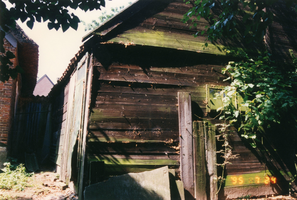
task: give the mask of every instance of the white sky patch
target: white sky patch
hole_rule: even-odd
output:
[[[45,73],[51,79],[53,83],[56,83],[58,78],[60,78],[65,70],[68,66],[71,60],[79,50],[79,47],[83,44],[82,41],[83,36],[87,35],[91,31],[85,31],[85,26],[81,23],[79,24],[77,32],[73,28],[69,28],[66,32],[62,32],[61,27],[57,32],[55,29],[49,30],[47,26],[47,22],[43,23],[35,22],[32,30],[27,27],[26,23],[27,22],[23,23],[19,20],[18,23],[27,35],[39,45],[39,63],[38,78],[41,78]],[[100,15],[105,11],[110,12],[111,8],[119,7],[123,5],[127,6],[130,2],[134,2],[137,0],[106,0],[106,8],[99,10],[85,12],[79,9],[75,10],[74,13],[79,17],[81,21],[88,23],[92,23],[92,20],[97,20]]]

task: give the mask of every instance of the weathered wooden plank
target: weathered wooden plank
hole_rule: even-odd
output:
[[[89,103],[91,98],[91,86],[93,82],[93,67],[92,62],[91,55],[89,58],[88,55],[86,59],[90,58],[89,59],[89,63],[87,63],[88,72],[86,75],[87,82],[86,85],[86,97],[85,101],[82,106],[84,107],[83,112],[84,112],[82,116],[84,116],[83,120],[82,133],[82,142],[79,148],[81,149],[81,155],[79,155],[81,159],[82,160],[78,160],[79,165],[77,166],[80,166],[80,169],[78,177],[78,185],[79,195],[79,199],[82,199],[82,194],[84,183],[85,162],[87,155],[86,154],[87,147],[88,125],[88,120],[90,111],[89,107]]]
[[[205,140],[203,128],[203,122],[199,122],[195,121],[197,122],[193,122],[193,132],[194,140],[195,160],[194,159],[195,167],[195,198],[201,200],[207,200],[207,192],[206,194],[207,188],[206,169]]]
[[[92,116],[90,120],[92,124],[90,125],[96,125],[92,123],[98,123],[96,124],[99,128],[102,127],[97,125],[107,123],[105,122],[110,123],[114,122],[116,124],[117,122],[119,126],[124,123],[127,128],[128,125],[129,129],[132,127],[136,129],[138,127],[138,123],[140,127],[144,124],[149,127],[147,128],[153,128],[153,127],[157,128],[157,125],[167,124],[174,123],[177,121],[177,117],[173,115],[178,112],[175,112],[170,113],[162,112],[154,112],[148,113],[147,117],[144,113],[144,111],[140,111],[133,114],[133,111],[125,111],[127,112],[119,111],[115,111],[107,109],[99,109],[99,111],[94,109],[96,113],[92,115]],[[172,120],[174,121],[170,121],[170,119]],[[110,111],[110,113],[107,112]]]
[[[166,130],[166,126],[164,129],[154,130],[148,130],[145,126],[144,128],[148,131],[139,130],[125,130],[121,129],[117,130],[113,129],[111,130],[101,129],[89,130],[90,138],[98,139],[100,141],[114,141],[122,139],[131,140],[158,140],[162,141],[171,140],[178,141],[178,131],[174,129],[170,130]]]
[[[121,123],[111,121],[102,123],[98,122],[92,122],[89,127],[91,131],[101,130],[112,131],[131,131],[135,133],[136,134],[140,134],[140,130],[142,132],[149,131],[157,133],[161,133],[165,131],[170,131],[177,132],[177,129],[175,129],[176,125],[177,122],[172,122],[165,124],[161,124],[151,123],[150,120],[147,120],[147,125],[143,124],[131,124],[123,122]],[[100,132],[97,133],[100,134]],[[158,119],[161,120],[163,119]],[[113,134],[115,133],[110,133]]]
[[[89,162],[103,161],[105,166],[103,174],[120,174],[132,172],[137,172],[146,171],[158,168],[164,166],[169,166],[170,168],[177,169],[178,171],[179,164],[179,160],[178,162],[179,156],[177,155],[146,155],[148,156],[140,155],[99,155],[97,156],[91,156],[88,158]]]
[[[97,96],[96,100],[96,104],[98,105],[103,104],[111,104],[132,105],[152,105],[161,106],[165,104],[166,105],[175,105],[177,104],[177,100],[176,96],[172,96],[162,95],[158,96],[154,95],[136,94],[131,94],[121,93],[123,94],[115,93],[104,93],[100,92]]]
[[[186,190],[194,197],[195,193],[193,192],[195,191],[194,184],[194,169],[193,146],[192,123],[191,99],[190,93],[180,92],[178,92],[178,116],[179,122],[180,144],[181,148],[180,150],[181,174],[181,178],[184,184],[185,190]]]
[[[118,130],[118,126],[122,130],[131,130],[131,129],[136,131],[140,130],[143,131],[147,130],[156,131],[164,130],[162,131],[169,130],[177,130],[178,128],[177,120],[177,116],[169,117],[165,117],[159,116],[155,117],[149,116],[141,116],[137,117],[119,116],[118,115],[114,116],[110,115],[111,116],[96,116],[91,118],[89,128],[90,130],[103,129],[109,129]],[[112,128],[108,128],[111,127],[107,124],[110,123],[114,123],[116,127]]]
[[[96,142],[101,141],[99,142],[114,143],[140,143],[138,144],[145,143],[162,143],[164,145],[168,145],[178,142],[175,140],[170,139],[162,140],[152,140],[134,139],[128,139],[124,138],[122,139],[108,138],[110,139],[104,138],[94,138],[92,137],[88,139],[88,142]],[[176,148],[179,148],[179,146],[176,146]]]
[[[143,159],[144,157],[145,156],[138,157],[140,156],[132,156],[132,155],[128,157],[123,155],[124,156],[116,155],[109,156],[105,155],[105,156],[94,158],[90,158],[89,161],[95,161],[93,160],[104,161],[105,166],[106,165],[110,165],[137,166],[155,166],[156,169],[158,165],[159,166],[167,166],[165,165],[172,166],[179,166],[179,161],[177,160],[171,159],[167,156],[159,157],[161,156],[147,156],[147,159]]]
[[[148,106],[148,108],[139,107],[135,106],[134,109],[130,108],[129,109],[125,107],[125,109],[118,108],[118,110],[111,109],[107,108],[103,108],[105,107],[103,106],[99,108],[94,108],[93,111],[90,121],[101,121],[99,120],[104,119],[120,118],[122,117],[126,119],[128,124],[130,123],[129,120],[133,118],[144,119],[148,119],[148,121],[152,119],[176,119],[176,116],[175,116],[177,112],[175,110],[171,111],[171,109],[175,109],[177,108],[167,107],[160,107],[160,110],[150,110]],[[155,107],[151,107],[155,109],[157,108]],[[143,109],[144,110],[139,110],[139,109]],[[117,107],[119,106],[114,106]]]
[[[178,149],[174,146],[165,146],[164,143],[114,143],[94,142],[89,142],[88,145],[88,152],[89,150],[91,155],[95,153],[99,155],[123,154],[126,155],[138,155],[136,154],[145,155],[155,155],[166,155],[171,157],[173,155],[179,155],[179,153]],[[176,159],[179,160],[179,158]]]
[[[138,27],[137,28],[131,29],[111,39],[110,42],[115,42],[125,44],[134,44],[152,46],[159,47],[172,48],[182,50],[186,50],[190,51],[207,53],[219,55],[225,55],[225,52],[218,50],[217,46],[210,44],[206,47],[204,46],[205,42],[205,37],[200,36],[196,38],[193,37],[192,34],[172,33],[168,30],[169,31],[159,31],[146,28],[142,29]],[[219,44],[220,50],[225,47]]]
[[[204,97],[206,96],[205,87],[205,86],[186,87],[182,86],[167,86],[163,85],[163,87],[159,86],[155,86],[151,84],[138,84],[134,85],[133,83],[119,82],[102,81],[101,83],[100,81],[100,90],[98,90],[98,93],[110,93],[125,94],[123,93],[130,94],[140,94],[156,96],[163,95],[176,97],[177,92],[191,92],[195,91],[195,93],[198,93]]]
[[[175,17],[169,16],[163,16],[170,13],[166,13],[164,12],[162,13],[158,13],[155,18],[149,18],[145,20],[141,23],[141,27],[144,27],[148,29],[152,29],[154,30],[167,32],[170,31],[170,33],[175,33],[180,35],[182,33],[186,33],[189,35],[193,35],[198,31],[200,31],[205,30],[205,26],[208,26],[209,24],[206,20],[196,21],[197,26],[192,28],[192,29],[189,28],[189,24],[185,23],[182,22],[182,18],[178,20],[179,19],[175,18],[177,15],[173,16]],[[202,38],[206,38],[204,37],[200,35],[198,35]]]
[[[61,162],[60,168],[60,172],[58,172],[62,180],[65,182],[69,180],[70,175],[67,171],[68,166],[67,165],[68,157],[68,153],[70,137],[70,130],[72,126],[73,122],[71,119],[73,115],[74,95],[76,81],[74,77],[76,76],[76,72],[74,72],[74,73],[68,84],[69,86],[68,97],[67,102],[67,116],[65,121],[66,127],[61,133],[59,148],[58,159],[60,164]]]
[[[232,163],[232,167],[230,164],[227,168],[226,166],[226,172],[227,170],[228,174],[240,174],[248,172],[257,172],[263,170],[265,170],[265,165],[255,164],[251,163],[239,164]]]
[[[196,74],[199,75],[207,74],[210,75],[218,74],[219,75],[221,71],[224,66],[219,65],[207,64],[192,65],[179,67],[177,66],[170,66],[170,62],[167,67],[151,66],[148,68],[144,69],[137,65],[129,65],[121,63],[115,62],[108,67],[108,69],[102,68],[99,69],[100,72],[105,72],[109,70],[113,70],[115,72],[122,72],[118,70],[122,70],[124,72],[128,72],[132,74],[133,74],[133,72],[141,71],[150,72],[159,72],[165,76],[169,73],[177,74],[190,75]]]
[[[217,83],[222,82],[226,77],[222,75],[215,72],[208,71],[204,73],[195,73],[189,74],[173,73],[155,72],[149,71],[151,72],[137,71],[129,71],[126,69],[111,69],[107,71],[101,71],[100,75],[99,80],[120,81],[123,81],[135,83],[147,83],[158,84],[184,86],[196,86],[200,83],[206,84],[209,83]]]
[[[210,200],[216,200],[218,199],[217,188],[217,162],[216,155],[217,157],[216,150],[216,137],[215,126],[211,125],[209,125],[205,123],[204,125],[205,139],[205,147],[207,164],[207,168],[210,180]]]

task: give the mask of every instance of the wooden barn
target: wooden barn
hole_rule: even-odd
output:
[[[221,101],[213,99],[214,95],[228,83],[222,80],[226,78],[220,71],[232,59],[219,50],[226,46],[239,44],[233,41],[204,45],[206,37],[202,36],[194,37],[193,33],[209,24],[204,20],[197,21],[197,28],[190,29],[188,24],[182,22],[183,15],[191,8],[181,0],[160,0],[156,1],[138,1],[130,6],[86,36],[80,50],[75,56],[58,82],[53,88],[48,97],[51,103],[49,110],[51,117],[51,139],[49,159],[56,163],[60,178],[68,183],[73,182],[81,196],[84,186],[108,179],[108,177],[132,172],[142,172],[165,166],[175,170],[175,179],[182,180],[185,190],[186,199],[229,199],[247,196],[262,196],[285,193],[289,179],[286,175],[287,166],[277,164],[274,159],[277,155],[270,155],[269,164],[263,158],[265,154],[249,148],[235,132],[228,141],[233,148],[233,153],[239,155],[222,170],[218,165],[223,162],[219,152],[223,147],[216,139],[216,125],[221,122],[214,117]],[[221,175],[227,180],[220,184]]]

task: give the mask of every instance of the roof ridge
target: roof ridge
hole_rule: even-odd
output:
[[[27,35],[21,27],[16,23],[16,24],[15,28],[10,28],[10,31],[9,32],[21,43],[30,43],[37,46],[39,45],[35,43],[34,40],[33,40],[29,37]]]

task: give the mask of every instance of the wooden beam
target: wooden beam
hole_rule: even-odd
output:
[[[78,191],[79,199],[82,199],[83,192],[84,172],[85,163],[86,153],[86,144],[87,140],[89,115],[90,109],[91,89],[92,84],[93,72],[92,57],[93,55],[91,54],[89,59],[90,59],[88,64],[89,64],[90,67],[89,68],[87,78],[86,96],[85,103],[83,125],[83,132],[82,155],[81,166],[79,180],[79,186]]]
[[[201,200],[207,200],[207,195],[206,190],[207,192],[207,187],[206,170],[207,170],[206,166],[205,143],[205,139],[203,127],[203,122],[199,122],[195,121],[197,122],[193,122],[193,134],[194,138],[195,156],[195,165],[196,163],[195,172],[195,198]]]
[[[204,122],[205,143],[205,148],[206,154],[207,168],[209,176],[210,190],[210,200],[216,200],[218,199],[217,190],[217,165],[216,152],[216,138],[215,136],[216,134],[214,125],[210,125],[206,122]]]
[[[189,193],[194,197],[194,167],[193,148],[193,144],[192,123],[191,100],[191,98],[190,93],[186,92],[178,92],[178,108],[179,122],[180,144],[181,147],[180,152],[181,177],[182,180],[184,185],[185,190]]]

